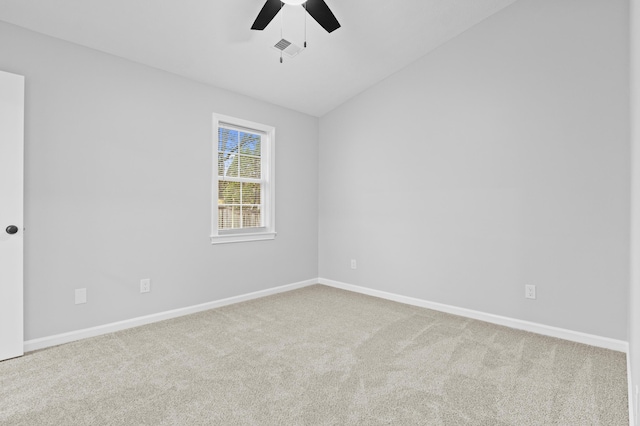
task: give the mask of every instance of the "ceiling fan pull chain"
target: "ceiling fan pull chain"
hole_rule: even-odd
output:
[[[304,23],[304,47],[306,50],[307,44],[307,14],[308,16],[307,9],[307,4],[306,1],[303,5],[305,10],[304,16],[305,14]]]
[[[283,34],[283,11],[282,11],[284,4],[282,1],[280,4],[280,11],[281,29],[281,40],[283,40],[284,39]],[[283,61],[283,54],[281,49],[280,56],[280,62],[282,65]]]

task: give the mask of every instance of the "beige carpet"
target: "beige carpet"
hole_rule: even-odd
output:
[[[546,337],[321,286],[307,288],[31,353],[21,358],[0,362],[0,424],[5,425],[622,425],[628,425],[625,354]]]

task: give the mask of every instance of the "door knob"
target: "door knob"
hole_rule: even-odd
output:
[[[9,234],[15,234],[17,233],[19,229],[18,227],[14,225],[11,225],[6,228],[6,233]]]

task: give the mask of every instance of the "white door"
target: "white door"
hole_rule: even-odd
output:
[[[23,355],[23,170],[24,104],[24,77],[0,71],[0,361]]]

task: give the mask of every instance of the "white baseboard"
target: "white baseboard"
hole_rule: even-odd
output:
[[[86,338],[93,337],[135,327],[182,316],[241,302],[259,298],[296,289],[315,284],[317,284],[317,279],[312,279],[299,282],[241,295],[205,303],[172,310],[125,320],[103,325],[74,331],[30,340],[24,342],[24,351],[27,352],[67,343]]]
[[[633,376],[631,371],[631,367],[630,354],[628,350],[627,352],[626,358],[627,362],[627,371],[628,393],[629,420],[629,426],[636,426],[635,419],[635,411],[634,407],[636,403],[636,399],[634,395],[633,388]]]
[[[508,327],[566,340],[627,353],[627,369],[629,412],[629,426],[635,426],[633,405],[635,400],[633,389],[628,342],[540,324],[429,301],[368,288],[322,278],[317,278],[209,302],[98,326],[26,341],[24,343],[24,351],[27,352],[97,336],[216,308],[310,286],[317,283],[345,290],[430,309],[479,320]]]
[[[126,329],[182,316],[211,309],[267,296],[304,287],[318,283],[329,286],[411,305],[422,307],[461,316],[531,332],[622,352],[628,353],[628,342],[540,324],[453,306],[410,297],[354,285],[322,278],[308,280],[241,295],[187,307],[181,308],[75,331],[24,341],[24,351],[27,352]]]
[[[501,316],[473,310],[400,295],[322,278],[317,280],[321,284],[402,303],[426,308],[483,321],[512,328],[589,345],[613,350],[628,353],[628,342],[545,325],[537,323]]]

